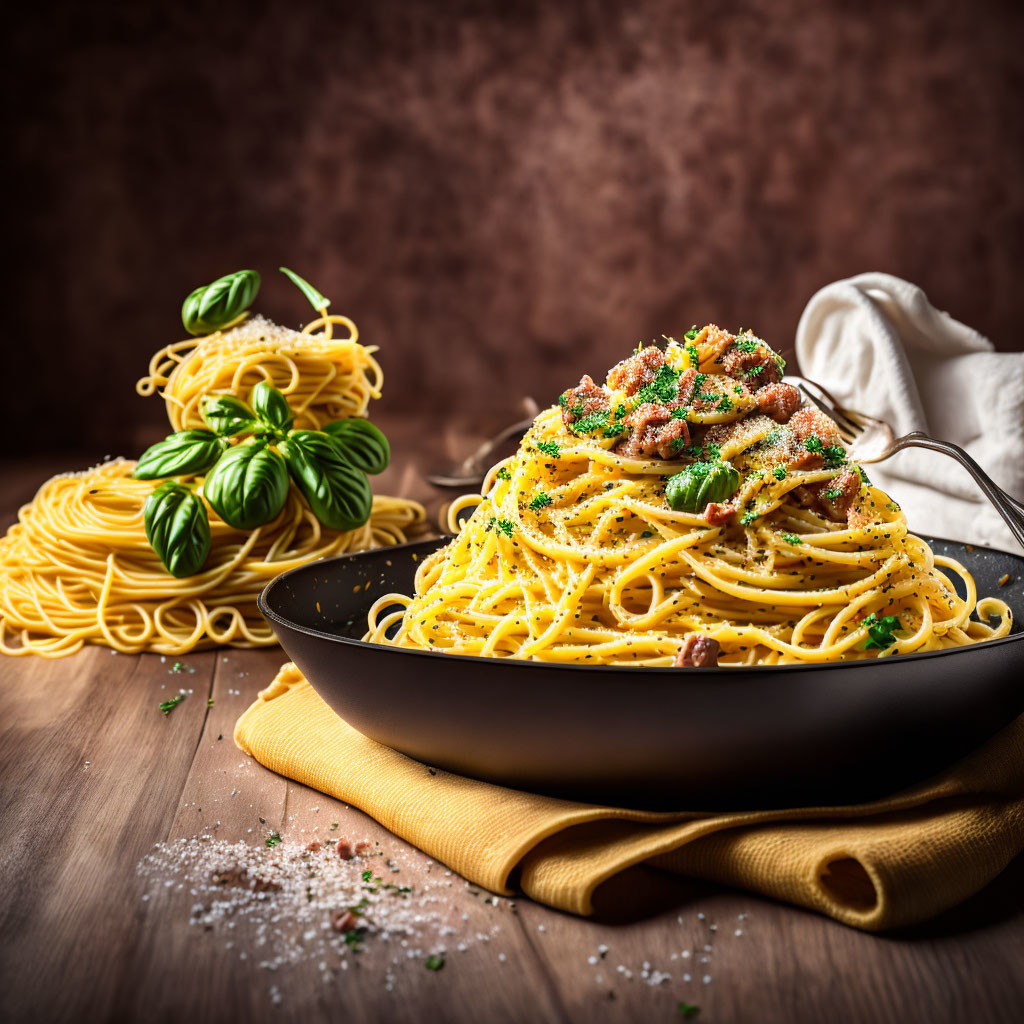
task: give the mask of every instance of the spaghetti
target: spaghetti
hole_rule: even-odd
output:
[[[781,380],[782,362],[757,338],[707,329],[690,332],[689,345],[645,350],[613,369],[604,388],[586,379],[537,417],[516,454],[490,470],[481,495],[467,496],[452,505],[449,524],[458,536],[420,564],[412,596],[386,595],[371,608],[366,640],[428,651],[582,664],[702,664],[684,658],[698,637],[715,653],[709,663],[755,665],[856,659],[957,646],[1006,635],[1012,622],[1008,606],[995,598],[977,599],[974,582],[964,565],[934,554],[925,542],[909,533],[905,517],[891,499],[850,466],[827,418],[799,406]],[[721,478],[738,484],[728,498],[688,512],[672,506],[670,480],[694,475],[696,465],[722,469]],[[950,576],[962,579],[966,597],[958,596]],[[755,389],[745,382],[760,376],[773,379]]]
[[[357,326],[346,317],[335,314],[318,317],[298,333],[256,315],[233,327],[202,338],[191,338],[169,345],[153,356],[148,374],[137,383],[137,392],[146,397],[158,392],[163,398],[174,431],[206,427],[200,412],[200,401],[208,395],[227,394],[246,397],[256,383],[266,380],[287,396],[297,428],[318,430],[329,421],[365,414],[370,398],[380,398],[383,373],[373,354],[377,349],[359,344]],[[348,337],[338,338],[332,336],[335,325],[346,328]]]
[[[20,509],[18,522],[0,540],[0,650],[9,655],[66,656],[93,642],[127,653],[149,651],[173,655],[218,645],[253,647],[276,643],[255,602],[264,585],[279,573],[313,559],[406,541],[408,531],[422,525],[425,513],[418,502],[375,495],[369,520],[352,531],[325,528],[293,488],[276,519],[251,531],[233,529],[210,510],[211,549],[202,571],[180,579],[167,572],[146,537],[142,506],[161,481],[133,479],[134,462],[118,458],[84,472],[58,476],[44,484],[32,502]],[[174,429],[202,426],[198,403],[207,393],[247,396],[257,381],[268,379],[285,393],[298,424],[314,429],[332,419],[365,413],[370,398],[379,396],[383,375],[370,350],[358,344],[355,325],[342,316],[323,316],[301,333],[281,328],[257,316],[215,334],[170,346],[154,357],[149,376],[138,383],[141,394],[162,393]],[[349,328],[349,337],[335,340],[330,334],[337,323]]]

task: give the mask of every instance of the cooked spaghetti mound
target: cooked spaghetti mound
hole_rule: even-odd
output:
[[[422,525],[425,513],[418,502],[374,495],[370,520],[352,531],[335,531],[322,525],[293,487],[277,518],[251,531],[230,528],[210,507],[211,550],[202,570],[179,579],[167,571],[147,540],[143,519],[144,502],[162,481],[133,479],[134,462],[118,458],[83,472],[58,476],[45,483],[0,542],[0,651],[14,655],[65,656],[92,642],[130,653],[146,651],[175,655],[219,645],[246,647],[273,645],[276,639],[257,609],[256,599],[267,582],[287,569],[324,556],[404,542],[410,529]],[[141,394],[162,393],[173,430],[203,427],[198,405],[205,395],[231,394],[246,400],[257,382],[267,379],[285,394],[298,426],[315,429],[334,419],[365,414],[370,398],[379,397],[383,375],[371,352],[358,343],[354,325],[343,316],[322,316],[300,333],[282,328],[256,315],[232,328],[171,345],[153,358],[149,375],[138,383]],[[349,328],[348,338],[333,338],[337,324]],[[201,494],[203,477],[191,477]]]
[[[896,504],[849,461],[831,419],[800,404],[801,392],[782,380],[783,360],[750,331],[732,335],[712,326],[689,332],[684,342],[640,350],[611,369],[603,385],[586,376],[536,419],[516,454],[490,470],[481,495],[463,497],[452,507],[451,524],[458,536],[420,565],[413,596],[386,595],[371,610],[367,640],[428,651],[573,663],[700,666],[846,660],[957,646],[1008,634],[1012,619],[1004,601],[977,598],[973,580],[961,564],[934,554],[925,542],[909,533],[905,517]],[[958,597],[951,576],[962,578],[967,596]]]

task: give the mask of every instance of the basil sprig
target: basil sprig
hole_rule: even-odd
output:
[[[352,463],[364,472],[373,475],[380,473],[386,468],[390,460],[390,448],[386,436],[367,419],[354,417],[329,423],[324,428]]]
[[[182,307],[182,321],[186,331],[194,335],[210,334],[231,322],[252,305],[260,288],[261,280],[260,274],[253,270],[242,270],[222,277],[210,284],[195,289],[185,300]]]
[[[209,428],[180,431],[147,450],[140,459],[134,475],[141,479],[205,474],[201,498],[182,483],[168,480],[148,497],[144,510],[147,538],[167,569],[178,577],[199,571],[210,551],[210,527],[203,498],[228,526],[250,531],[277,518],[286,502],[291,478],[315,515],[327,527],[342,531],[354,529],[367,522],[372,508],[372,491],[366,474],[380,472],[389,464],[390,450],[386,437],[365,419],[354,418],[326,424],[324,431],[293,429],[294,417],[285,395],[265,380],[253,387],[248,404],[231,395],[208,396],[201,405],[201,413]]]
[[[201,499],[187,487],[174,481],[165,481],[148,496],[143,508],[144,527],[149,543],[169,572],[176,577],[189,576],[199,571],[208,557],[211,545],[211,533],[205,507]]]
[[[251,530],[275,519],[285,504],[289,485],[287,468],[281,456],[262,439],[251,438],[227,451],[207,474],[203,488],[203,495],[222,520],[236,529]]]
[[[252,389],[251,400],[254,412],[262,424],[279,434],[285,433],[291,429],[293,422],[293,415],[286,398],[281,392],[265,381],[261,381]]]
[[[341,531],[351,530],[365,523],[369,517],[372,506],[372,492],[366,474],[348,461],[328,433],[317,431],[297,431],[291,432],[279,447],[291,476],[318,519],[326,526]]]
[[[258,423],[252,410],[244,403],[233,395],[206,396],[201,405],[201,415],[210,428],[222,438],[257,429]]]
[[[228,442],[211,431],[199,429],[176,432],[147,449],[139,459],[134,474],[137,479],[156,479],[171,476],[181,476],[201,473],[213,466],[227,448]]]
[[[315,287],[288,268],[282,266],[278,269],[293,282],[317,311],[321,311],[330,306],[330,300],[321,294]]]

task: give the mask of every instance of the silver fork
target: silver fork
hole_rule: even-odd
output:
[[[877,463],[908,447],[918,447],[940,452],[956,459],[969,471],[983,492],[1003,519],[1019,543],[1024,547],[1024,505],[999,487],[964,449],[955,444],[935,439],[920,431],[914,431],[897,438],[891,427],[884,421],[844,407],[821,385],[802,377],[794,376],[786,378],[798,387],[813,405],[835,422],[842,440],[848,447],[851,460],[863,464]]]
[[[535,418],[539,411],[539,406],[532,397],[527,396],[520,401],[526,418],[507,427],[485,442],[466,458],[460,462],[437,468],[427,473],[426,478],[433,485],[445,488],[455,488],[478,487],[482,482],[487,471],[494,461],[495,453],[511,440],[521,438],[532,425]]]

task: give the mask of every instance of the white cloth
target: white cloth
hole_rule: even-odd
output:
[[[843,405],[887,421],[898,436],[916,429],[964,447],[1001,487],[1019,500],[1024,500],[1024,353],[996,353],[989,339],[933,307],[921,289],[901,279],[883,273],[867,273],[825,286],[810,299],[797,328],[796,349],[802,375],[825,386]],[[948,455],[912,448],[866,469],[874,482],[903,507],[913,532],[1019,551],[1020,546],[964,468]]]

